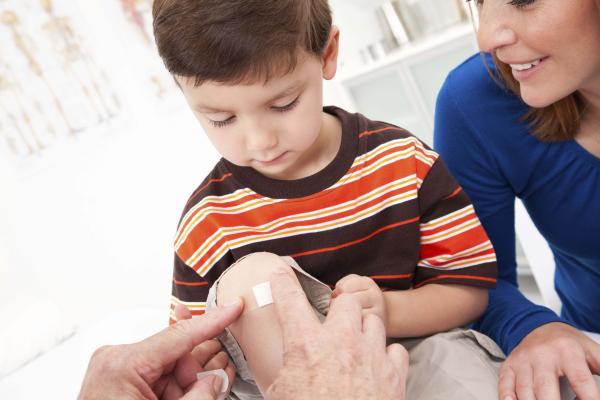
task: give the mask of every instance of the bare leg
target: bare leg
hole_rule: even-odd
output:
[[[264,394],[276,377],[283,364],[283,351],[281,330],[273,304],[258,308],[251,287],[269,280],[271,272],[276,265],[286,263],[279,257],[271,253],[254,253],[246,257],[234,266],[223,276],[219,282],[217,293],[217,303],[224,304],[236,297],[242,297],[245,305],[243,313],[239,319],[229,327],[231,332],[239,344],[246,358],[249,367],[261,392]]]

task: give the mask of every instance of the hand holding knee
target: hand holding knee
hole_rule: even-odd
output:
[[[371,314],[362,317],[363,309],[357,296],[342,293],[333,300],[326,320],[322,325],[315,316],[295,276],[289,268],[284,268],[275,272],[270,278],[275,306],[282,329],[284,350],[284,365],[277,378],[267,391],[266,398],[271,400],[282,399],[308,399],[315,400],[335,398],[372,399],[405,399],[405,384],[408,362],[406,350],[400,345],[385,347],[385,331],[382,321]]]

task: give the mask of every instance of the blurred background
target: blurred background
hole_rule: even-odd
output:
[[[0,0],[0,319],[0,393],[19,384],[2,378],[51,347],[116,313],[135,316],[150,310],[164,310],[164,325],[167,321],[171,282],[173,237],[184,203],[218,158],[156,54],[151,31],[151,0]],[[448,71],[477,50],[473,32],[463,0],[331,0],[335,22],[341,29],[340,71],[335,79],[326,83],[325,102],[406,127],[431,146],[435,97]],[[20,397],[14,391],[9,398]]]

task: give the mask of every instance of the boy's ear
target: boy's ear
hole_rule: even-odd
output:
[[[322,68],[323,78],[327,80],[331,79],[335,76],[337,69],[337,61],[339,49],[339,36],[340,32],[337,26],[333,25],[329,37],[328,42],[322,56]]]

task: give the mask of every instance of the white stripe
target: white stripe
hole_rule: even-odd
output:
[[[457,261],[448,263],[442,266],[435,266],[430,264],[425,260],[421,260],[418,264],[419,268],[420,267],[438,270],[455,270],[462,269],[482,264],[488,262],[496,262],[496,257],[492,254],[487,254],[482,256],[476,257],[470,259],[462,260]]]
[[[421,232],[432,230],[449,223],[453,222],[466,216],[475,214],[475,212],[472,205],[469,204],[461,209],[445,215],[433,220],[420,224],[420,228]]]
[[[453,228],[447,231],[444,231],[434,235],[422,236],[421,239],[421,245],[429,244],[439,242],[455,236],[480,226],[480,220],[474,219],[468,221]],[[447,232],[451,230],[453,232]]]

